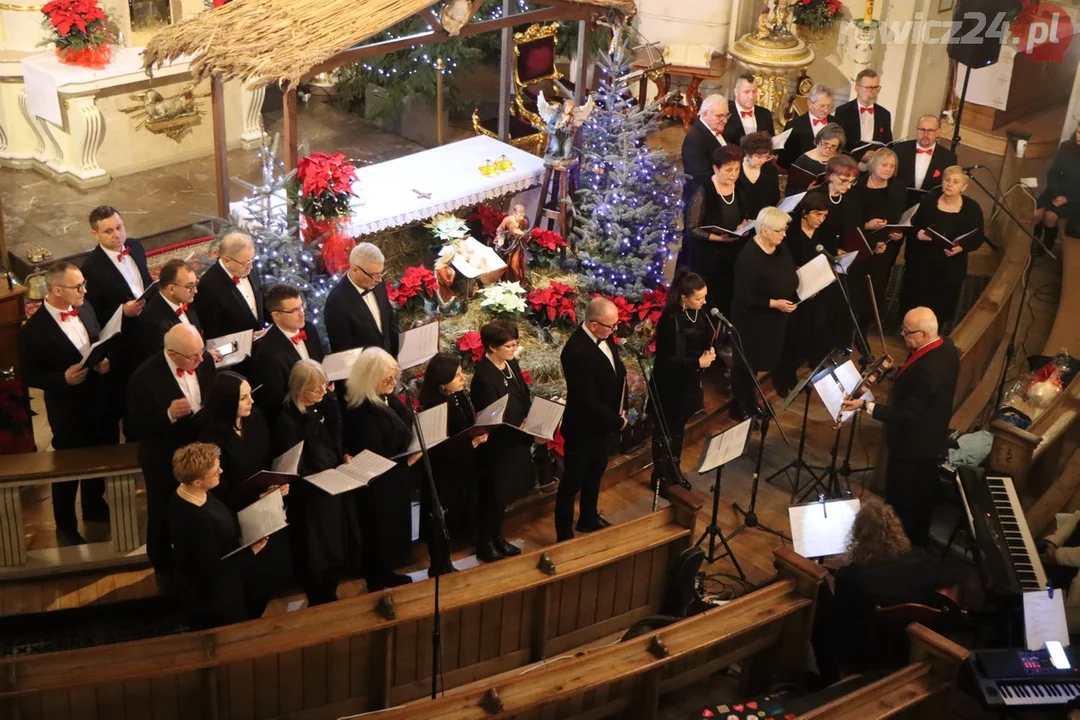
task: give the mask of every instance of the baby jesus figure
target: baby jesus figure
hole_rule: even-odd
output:
[[[495,233],[494,242],[495,249],[505,260],[507,267],[504,279],[510,282],[518,282],[527,287],[526,248],[529,227],[529,223],[526,217],[526,207],[521,204],[515,204],[508,215],[502,220]]]

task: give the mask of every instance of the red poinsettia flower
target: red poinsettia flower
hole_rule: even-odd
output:
[[[643,297],[642,301],[637,308],[638,320],[651,320],[654,324],[658,323],[661,314],[667,298],[667,287],[663,285],[659,285],[654,289],[646,292]]]
[[[424,295],[432,298],[438,289],[438,283],[433,271],[421,265],[406,268],[401,278],[398,282],[388,286],[388,298],[399,307],[405,306],[411,299]]]
[[[561,427],[557,428],[552,440],[547,442],[547,448],[551,451],[553,455],[560,457],[565,457],[564,438],[561,431]]]
[[[327,154],[323,153],[313,153],[299,160],[297,167],[297,178],[301,185],[301,193],[305,196],[317,196],[326,192],[335,193],[351,193],[351,183],[356,177],[356,168],[346,160],[344,153]]]
[[[563,236],[554,231],[537,228],[533,228],[529,234],[531,240],[540,248],[552,253],[557,252],[562,248],[566,248],[567,244]]]
[[[485,351],[479,331],[468,331],[457,340],[456,345],[459,351],[463,353],[469,353],[469,359],[474,363],[478,362],[483,358]]]
[[[532,312],[544,318],[550,323],[554,323],[557,319],[566,318],[572,323],[576,323],[575,294],[573,287],[556,282],[551,282],[548,286],[531,291],[526,297],[526,301]]]
[[[89,27],[96,22],[104,24],[106,18],[104,12],[95,0],[53,0],[42,7],[41,12],[46,15],[49,22],[61,38],[67,38],[75,28],[80,35],[87,36],[93,31],[104,29]]]
[[[499,211],[487,205],[477,205],[473,212],[466,217],[466,220],[470,222],[479,222],[481,227],[481,234],[488,239],[494,236],[502,220],[506,218],[507,214]]]
[[[523,380],[527,386],[531,386],[533,383],[530,370],[523,368],[521,370],[522,381]]]
[[[618,321],[620,325],[631,325],[634,321],[634,315],[637,306],[627,301],[625,297],[621,296],[604,296],[599,293],[595,293],[592,297],[605,297],[615,305],[619,313],[619,317]]]

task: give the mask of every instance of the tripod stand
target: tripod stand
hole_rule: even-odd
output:
[[[648,400],[655,414],[656,426],[654,432],[654,436],[661,448],[662,452],[661,458],[653,458],[654,465],[665,458],[669,467],[674,476],[671,480],[678,483],[685,483],[680,465],[680,459],[674,456],[671,446],[671,436],[664,412],[656,390],[655,379],[655,372],[649,374],[644,358],[639,353],[634,353],[645,380],[648,391]],[[662,478],[658,475],[653,490],[652,512],[655,512],[658,508]]]
[[[861,414],[857,414],[853,419],[850,427],[844,459],[839,469],[839,473],[850,483],[850,478],[851,474],[872,472],[876,469],[872,466],[867,466],[859,468],[852,468],[850,462],[854,439]]]
[[[699,548],[705,540],[709,540],[707,557],[708,563],[714,563],[725,557],[730,557],[740,579],[745,580],[746,576],[718,523],[719,504],[721,489],[721,476],[723,464],[740,455],[744,452],[752,421],[749,419],[725,432],[711,437],[704,445],[699,465],[698,472],[702,474],[715,466],[715,483],[712,489],[713,495],[712,510],[710,523],[694,545]],[[717,556],[717,541],[725,551]],[[734,448],[738,448],[737,456],[733,454]]]
[[[760,522],[755,512],[765,441],[767,436],[770,419],[767,415],[761,422],[760,442],[757,455],[751,490],[751,503],[745,511],[740,508],[738,504],[733,503],[733,509],[738,513],[744,516],[744,522],[727,536],[726,540],[730,540],[748,528],[756,528],[772,534],[782,539],[790,542],[791,538],[781,531],[768,527]]]

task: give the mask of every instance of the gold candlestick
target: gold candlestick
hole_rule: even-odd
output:
[[[443,72],[445,68],[445,63],[441,57],[436,59],[434,66],[437,73],[436,79],[437,83],[436,91],[437,95],[436,119],[437,127],[437,145],[441,146],[443,142]]]

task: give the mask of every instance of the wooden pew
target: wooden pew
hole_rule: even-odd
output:
[[[633,639],[574,654],[558,662],[534,665],[453,690],[434,700],[426,699],[363,716],[363,720],[464,720],[497,717],[531,717],[543,708],[544,717],[655,717],[660,696],[735,663],[741,663],[749,689],[764,687],[772,673],[801,667],[807,655],[815,600],[826,570],[794,553],[788,546],[776,550],[777,581],[729,603]]]
[[[290,613],[214,629],[106,646],[0,660],[0,717],[45,718],[52,720],[83,716],[76,708],[93,705],[97,717],[123,720],[150,717],[270,718],[329,705],[342,715],[395,705],[425,696],[429,688],[434,583],[423,582]],[[443,577],[441,590],[443,659],[445,687],[452,687],[550,657],[621,630],[660,611],[671,561],[693,542],[696,507],[676,504],[644,517],[557,545]]]
[[[911,643],[911,656],[909,665],[873,683],[799,716],[799,720],[875,720],[881,718],[889,718],[918,706],[918,717],[934,718],[945,717],[948,696],[954,685],[961,665],[969,654],[968,650],[939,635],[920,624],[914,623],[907,630]]]

